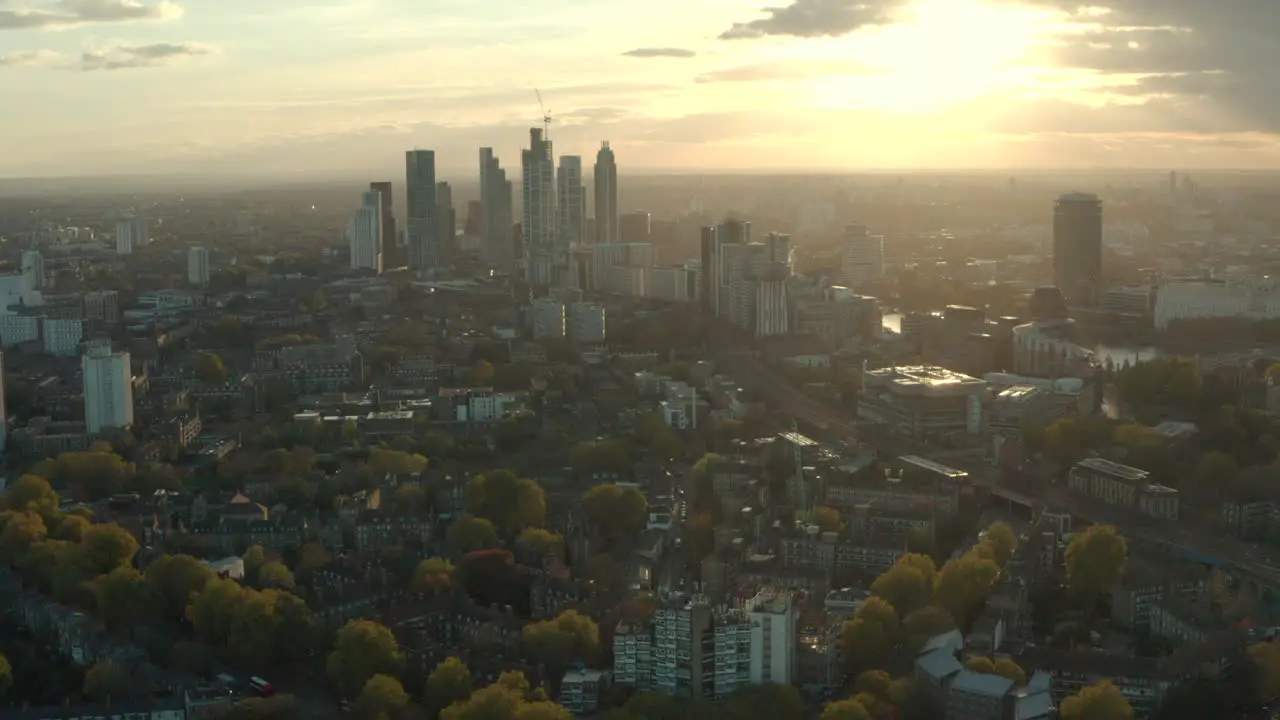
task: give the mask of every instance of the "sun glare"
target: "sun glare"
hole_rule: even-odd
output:
[[[949,104],[1029,82],[1035,73],[1018,66],[1051,28],[1053,15],[1045,12],[982,0],[920,0],[899,23],[868,33],[860,33],[845,38],[832,52],[866,64],[868,74],[824,79],[814,84],[818,103],[826,107],[872,107],[889,111],[914,112],[944,109]]]

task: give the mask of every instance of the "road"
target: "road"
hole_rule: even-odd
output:
[[[1250,544],[1230,538],[1215,536],[1186,527],[1145,518],[1138,519],[1126,511],[1072,495],[1046,478],[1034,485],[1042,489],[1032,497],[1044,506],[1064,509],[1079,518],[1113,525],[1133,539],[1216,560],[1269,585],[1280,587],[1280,570],[1274,560]],[[716,359],[717,365],[748,392],[764,400],[773,411],[819,429],[829,439],[868,443],[884,455],[935,454],[937,449],[912,440],[892,436],[884,430],[857,424],[844,411],[804,394],[789,384],[781,375],[766,368],[749,352],[736,351],[731,342],[718,342],[713,345],[720,349]],[[946,460],[947,464],[969,472],[975,482],[992,486],[998,481],[994,469],[981,463]]]

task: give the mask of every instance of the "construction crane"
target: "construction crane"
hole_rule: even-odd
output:
[[[549,139],[549,131],[552,120],[552,115],[547,109],[541,95],[540,90],[535,88],[535,93],[537,97],[543,117],[544,133],[544,138]]]

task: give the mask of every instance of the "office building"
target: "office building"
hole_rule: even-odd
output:
[[[129,217],[118,220],[116,228],[116,253],[123,255],[132,254],[135,250],[144,246],[149,243],[149,223],[145,218],[135,217]]]
[[[542,128],[530,128],[530,147],[522,151],[522,223],[524,270],[527,281],[534,287],[549,287],[555,284],[558,270],[562,269],[567,273],[568,257],[567,247],[562,246],[557,231],[557,211],[553,147]]]
[[[74,357],[78,354],[84,331],[84,320],[77,318],[44,318],[41,322],[41,329],[44,351],[52,355],[64,357]]]
[[[569,307],[569,337],[577,344],[598,344],[606,341],[606,308],[602,303],[582,302],[574,302]]]
[[[26,286],[29,291],[36,291],[42,289],[45,284],[45,269],[43,255],[37,250],[23,251],[21,258],[21,265],[22,273],[26,280]]]
[[[652,224],[650,212],[638,210],[624,214],[620,217],[619,224],[621,242],[628,244],[633,243],[649,243],[652,235]]]
[[[188,250],[188,280],[191,285],[202,288],[208,286],[210,279],[210,260],[208,248],[201,247],[193,247]]]
[[[449,264],[456,257],[457,243],[457,220],[452,198],[452,189],[448,182],[437,182],[436,191],[437,214],[439,226],[437,234],[438,241],[437,252],[437,264]]]
[[[841,272],[845,283],[855,290],[862,291],[880,281],[884,273],[884,240],[882,235],[872,235],[866,225],[849,225],[845,229],[841,261]]]
[[[102,291],[94,291],[86,293],[84,297],[84,315],[86,319],[111,323],[120,321],[118,291],[112,290],[104,290]]]
[[[535,300],[530,304],[530,310],[533,338],[538,339],[563,339],[566,335],[566,316],[564,303],[551,299],[544,298]]]
[[[895,434],[930,441],[958,441],[978,435],[984,429],[983,406],[988,394],[987,386],[984,381],[936,366],[897,366],[863,371],[863,389],[859,396],[858,413],[860,419],[881,424]]]
[[[647,296],[653,299],[674,302],[691,302],[699,298],[702,276],[697,265],[692,265],[648,268]]]
[[[403,255],[400,251],[400,237],[397,232],[397,226],[393,210],[393,184],[389,181],[370,182],[369,189],[380,193],[382,214],[381,221],[383,246],[381,250],[384,257],[384,265],[394,262],[397,266],[403,259]]]
[[[1070,307],[1092,307],[1097,305],[1102,288],[1102,248],[1103,204],[1095,194],[1065,194],[1057,200],[1054,213],[1053,238],[1053,260],[1055,285],[1063,292]]]
[[[514,271],[517,261],[513,211],[513,187],[499,161],[494,155],[492,148],[480,148],[481,199],[482,220],[481,224],[482,256],[490,267],[500,272],[509,273]]]
[[[752,684],[773,683],[790,686],[795,680],[797,641],[798,610],[793,606],[791,592],[784,590],[765,589],[748,601],[745,608],[751,627],[751,654],[749,679]]]
[[[616,159],[608,141],[604,141],[598,152],[594,169],[594,215],[596,231],[595,242],[599,244],[610,244],[622,242],[619,223],[617,170]]]
[[[557,179],[558,222],[562,246],[569,248],[576,248],[586,244],[586,194],[583,182],[583,169],[581,156],[567,155],[560,158]]]
[[[1149,472],[1100,458],[1095,457],[1079,460],[1069,473],[1068,486],[1071,491],[1099,500],[1111,505],[1135,510],[1144,515],[1163,520],[1177,520],[1179,513],[1179,494],[1177,490],[1152,481]]]
[[[428,150],[414,150],[406,152],[407,244],[409,267],[421,277],[434,270],[438,261],[439,237],[439,224],[436,193],[437,187],[434,151]]]
[[[133,425],[134,413],[131,364],[129,352],[112,352],[110,344],[96,344],[88,348],[82,359],[82,368],[86,431],[93,436],[109,429],[125,429]]]
[[[371,270],[376,273],[381,273],[383,256],[381,250],[383,246],[381,196],[378,191],[370,190],[362,193],[362,205],[353,216],[349,227],[350,251],[350,267],[354,270]]]

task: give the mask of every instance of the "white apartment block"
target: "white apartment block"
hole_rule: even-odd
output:
[[[210,255],[208,249],[204,247],[193,247],[188,250],[188,280],[190,284],[199,287],[206,287],[210,280]]]
[[[351,221],[349,229],[350,247],[350,267],[354,270],[372,270],[379,275],[382,271],[383,249],[382,226],[381,193],[375,190],[362,193],[362,205],[356,212]]]
[[[632,687],[639,692],[647,692],[652,690],[653,658],[652,654],[653,628],[647,624],[623,622],[616,628],[613,640],[614,680],[616,684]]]
[[[882,235],[872,235],[865,225],[850,225],[845,228],[844,247],[842,256],[841,269],[845,283],[856,290],[861,291],[867,286],[880,280],[884,273],[884,239]]]
[[[116,254],[125,255],[132,254],[135,250],[148,244],[150,240],[149,231],[149,224],[147,219],[138,217],[129,217],[118,220],[116,227]]]
[[[784,590],[763,590],[746,603],[745,609],[750,619],[751,637],[750,683],[755,684],[767,683],[792,684],[795,679],[798,613],[792,602],[791,594]]]
[[[86,431],[90,434],[98,434],[109,428],[129,428],[134,422],[134,412],[130,356],[128,352],[112,352],[109,345],[99,344],[90,347],[82,358]]]

